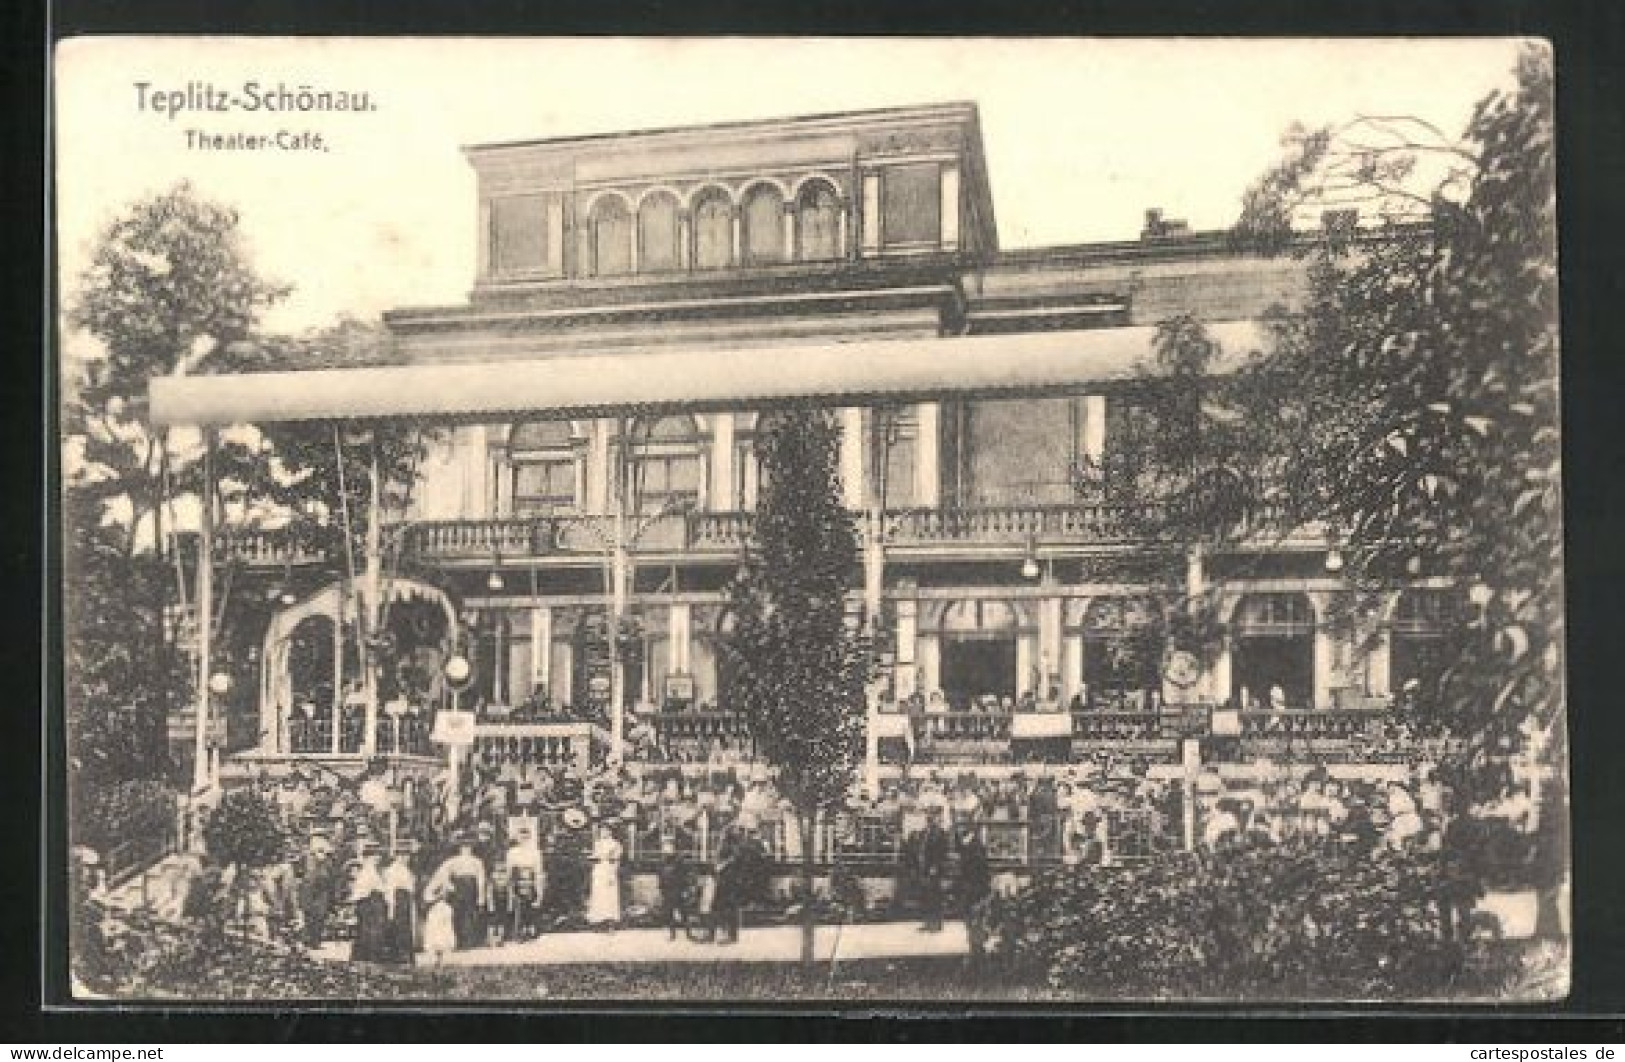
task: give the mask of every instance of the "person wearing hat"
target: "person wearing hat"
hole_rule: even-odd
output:
[[[917,884],[920,890],[923,919],[922,930],[929,932],[942,931],[944,912],[944,886],[948,866],[950,842],[942,824],[943,812],[939,806],[929,806],[926,811],[926,826],[919,836],[916,851],[917,869]]]
[[[668,930],[668,940],[675,940],[680,926],[687,930],[691,922],[689,899],[692,885],[688,868],[678,849],[675,837],[669,835],[662,838],[660,844],[660,857],[657,874],[661,920]]]
[[[350,898],[355,914],[355,934],[350,955],[352,961],[379,962],[385,957],[387,950],[385,942],[387,917],[386,887],[379,867],[380,846],[376,842],[368,841],[361,845],[360,865],[351,887]]]
[[[970,961],[975,965],[980,965],[985,955],[986,917],[992,892],[992,876],[986,848],[976,827],[971,826],[961,830],[958,842],[958,872],[955,887],[957,905],[966,923],[970,947]]]
[[[311,949],[318,948],[324,938],[331,911],[338,897],[343,869],[339,864],[325,827],[312,830],[306,850],[297,871],[297,897],[304,929],[304,943]]]
[[[515,901],[515,934],[521,939],[531,939],[540,929],[540,913],[546,887],[544,857],[537,833],[536,822],[530,819],[519,819],[511,831],[512,841],[506,855],[506,861],[511,878]]]
[[[485,865],[474,852],[474,839],[465,832],[455,837],[456,852],[442,863],[431,879],[428,891],[443,895],[453,912],[456,946],[460,949],[476,946],[479,935],[479,912],[484,903],[488,883]]]
[[[591,925],[604,928],[611,928],[621,920],[620,866],[623,850],[610,825],[605,823],[598,826],[596,839],[591,852],[592,865],[586,914],[586,920]]]
[[[383,953],[379,961],[404,964],[411,964],[416,951],[417,941],[417,924],[416,877],[411,869],[410,860],[419,847],[416,841],[408,839],[398,843],[382,873],[386,904],[386,928]]]

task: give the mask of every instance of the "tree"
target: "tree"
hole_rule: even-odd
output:
[[[802,962],[812,966],[815,919],[813,900],[814,828],[820,814],[831,815],[842,805],[854,783],[863,748],[868,648],[849,621],[847,595],[858,560],[855,527],[842,504],[838,469],[839,429],[820,411],[803,405],[768,416],[757,440],[762,468],[762,485],[752,534],[739,572],[728,590],[733,626],[722,644],[733,700],[744,710],[760,754],[777,769],[777,786],[793,804],[801,826],[803,895]]]
[[[167,434],[153,433],[146,423],[145,394],[152,376],[193,370],[254,333],[261,313],[289,290],[257,276],[243,243],[235,210],[202,199],[185,183],[134,204],[102,232],[69,306],[67,325],[90,339],[96,349],[83,360],[63,359],[63,431],[65,440],[66,590],[69,616],[66,679],[70,731],[84,779],[157,771],[164,762],[161,744],[154,746],[170,704],[186,694],[187,674],[171,654],[166,621],[165,514],[176,481],[187,476],[186,462],[174,456]]]
[[[76,806],[88,797],[86,786],[100,787],[127,780],[163,776],[167,762],[166,692],[187,689],[187,670],[174,657],[147,651],[162,635],[168,574],[161,560],[149,554],[133,554],[127,546],[128,529],[107,519],[97,499],[72,490],[64,496],[65,667],[70,789]]]
[[[276,805],[254,787],[227,791],[202,827],[202,833],[207,852],[213,861],[225,870],[226,883],[210,913],[210,924],[217,929],[228,929],[236,920],[243,899],[251,889],[253,872],[279,862],[284,856],[285,839]]]
[[[251,263],[234,209],[200,198],[190,184],[182,183],[160,194],[137,202],[102,232],[68,311],[67,324],[92,338],[100,351],[80,364],[65,367],[64,434],[81,440],[79,469],[70,471],[70,483],[108,502],[123,501],[123,519],[134,530],[127,545],[132,552],[145,540],[162,547],[161,520],[167,452],[163,437],[148,430],[145,419],[145,391],[153,376],[191,372],[256,334],[262,312],[284,297],[290,288],[261,279]],[[143,524],[152,519],[151,538],[143,538]]]
[[[1440,573],[1473,590],[1474,610],[1432,699],[1472,741],[1462,781],[1480,798],[1502,789],[1507,754],[1534,745],[1559,770],[1562,762],[1562,572],[1557,357],[1552,75],[1549,51],[1536,46],[1520,55],[1513,89],[1493,93],[1478,104],[1459,143],[1414,119],[1379,118],[1295,138],[1288,159],[1250,191],[1234,234],[1244,246],[1279,250],[1282,222],[1318,202],[1375,204],[1383,220],[1375,230],[1359,229],[1347,213],[1332,215],[1318,237],[1297,244],[1312,257],[1307,305],[1274,321],[1272,348],[1253,372],[1274,408],[1253,407],[1277,434],[1288,511],[1335,521],[1348,536],[1352,575],[1380,585],[1417,572]],[[1423,192],[1406,183],[1430,157],[1448,160],[1443,176]],[[1425,225],[1399,213],[1400,203],[1428,207]],[[1388,130],[1386,141],[1365,136],[1374,126]]]

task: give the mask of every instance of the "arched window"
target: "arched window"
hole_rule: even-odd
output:
[[[1270,707],[1273,693],[1278,688],[1287,708],[1313,708],[1313,645],[1316,618],[1308,598],[1300,593],[1266,593],[1245,596],[1237,606],[1232,666],[1233,692],[1242,707]]]
[[[655,193],[646,198],[640,206],[638,216],[639,272],[658,272],[675,270],[679,267],[678,244],[678,202],[668,193]]]
[[[694,264],[696,269],[722,269],[732,265],[732,205],[721,192],[710,192],[695,205],[693,212],[694,240]]]
[[[742,244],[745,263],[751,265],[780,263],[785,260],[784,233],[784,201],[777,189],[771,185],[761,184],[750,190],[742,205]]]
[[[1447,637],[1461,619],[1461,599],[1454,590],[1414,588],[1403,591],[1397,601],[1391,623],[1389,688],[1401,693],[1406,700],[1432,697],[1444,672],[1447,656]]]
[[[698,505],[703,485],[702,442],[697,425],[690,415],[664,417],[654,421],[640,421],[632,427],[630,472],[633,478],[633,494],[639,511],[652,512],[678,504]]]
[[[624,275],[632,271],[632,220],[626,205],[619,197],[610,195],[600,200],[593,210],[591,221],[594,274],[600,276]]]
[[[966,599],[951,603],[943,610],[940,626],[940,685],[951,707],[962,709],[992,698],[1014,698],[1020,681],[1018,645],[1023,617],[1012,603],[996,600]]]
[[[841,256],[839,219],[840,209],[838,195],[829,184],[821,180],[810,182],[803,187],[798,198],[798,234],[799,242],[798,259],[804,261],[836,260]]]
[[[509,459],[513,477],[513,511],[517,514],[542,514],[572,512],[577,506],[577,463],[570,422],[562,420],[537,420],[518,425],[512,431],[509,442]]]
[[[1089,694],[1088,707],[1115,710],[1140,710],[1149,707],[1150,693],[1161,686],[1160,665],[1162,642],[1155,610],[1143,598],[1103,597],[1090,600],[1085,610],[1082,631],[1083,655],[1083,675]]]

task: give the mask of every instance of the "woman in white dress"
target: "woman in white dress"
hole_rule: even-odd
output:
[[[609,825],[603,824],[598,827],[598,835],[592,850],[592,867],[586,921],[593,925],[611,925],[620,921],[621,915],[619,865],[623,852],[622,846],[615,838]]]

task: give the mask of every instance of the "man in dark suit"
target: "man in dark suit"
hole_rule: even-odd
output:
[[[973,969],[979,969],[984,961],[986,948],[988,908],[992,890],[992,878],[987,851],[975,826],[961,832],[958,850],[958,869],[956,887],[958,905],[966,924],[970,951],[969,962]]]
[[[928,809],[927,827],[920,835],[918,846],[918,886],[921,891],[921,901],[924,923],[922,930],[935,933],[943,928],[945,882],[950,852],[949,838],[942,824],[942,809],[934,805]]]

